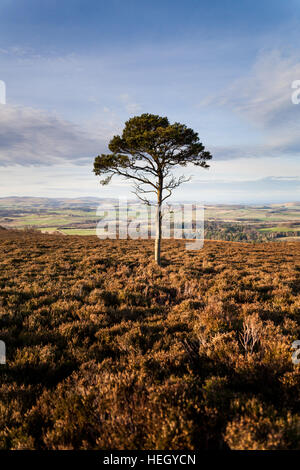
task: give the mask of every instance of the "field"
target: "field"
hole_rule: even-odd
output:
[[[300,368],[292,362],[292,342],[300,338],[300,246],[295,242],[242,243],[207,241],[201,251],[185,251],[184,241],[163,240],[162,268],[157,267],[152,261],[153,241],[109,240],[102,241],[93,236],[63,236],[0,229],[0,339],[6,342],[7,364],[0,366],[0,449],[300,449]]]
[[[254,241],[281,240],[287,237],[300,238],[300,202],[280,204],[260,205],[205,205],[205,238],[232,241]],[[101,215],[96,215],[97,208],[104,208],[115,200],[94,198],[68,199],[26,198],[0,198],[0,226],[20,229],[33,228],[45,233],[57,233],[67,235],[92,235],[96,233],[96,225],[101,219]],[[134,218],[134,210],[131,214]]]

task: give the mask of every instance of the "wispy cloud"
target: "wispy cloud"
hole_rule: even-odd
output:
[[[190,198],[197,200],[202,199],[206,202],[241,203],[258,202],[256,203],[270,202],[282,202],[299,201],[300,195],[300,178],[290,178],[286,177],[280,178],[272,177],[260,178],[253,180],[236,181],[226,180],[196,180],[187,185]],[[175,194],[178,200],[182,197],[179,189]]]
[[[264,52],[259,55],[249,75],[240,79],[235,82],[230,91],[228,97],[224,97],[223,103],[232,105],[234,109],[258,125],[268,129],[272,127],[284,124],[285,126],[295,120],[300,114],[299,108],[293,106],[291,99],[292,90],[291,85],[293,81],[300,78],[300,58],[298,54],[286,54],[282,51],[278,50],[272,50],[274,51]]]
[[[16,164],[21,165],[53,165],[69,161],[78,164],[83,164],[90,160],[100,152],[106,149],[104,140],[96,135],[91,133],[75,124],[60,118],[59,116],[35,109],[24,107],[0,105],[0,166],[7,166]]]
[[[133,101],[127,93],[123,93],[125,94],[121,94],[120,97],[122,103],[125,107],[126,111],[131,114],[133,114],[138,113],[141,109],[141,105]]]
[[[202,101],[202,106],[221,106],[232,111],[238,115],[261,133],[261,142],[256,142],[243,146],[231,146],[217,147],[215,151],[219,158],[227,159],[231,158],[272,156],[277,157],[287,154],[300,155],[300,134],[299,130],[300,106],[292,103],[292,81],[300,79],[300,56],[296,53],[285,53],[279,50],[261,52],[249,73],[235,81],[230,88],[226,89],[222,94]]]

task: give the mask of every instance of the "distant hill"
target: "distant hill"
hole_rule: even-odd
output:
[[[73,198],[57,198],[35,197],[16,197],[0,197],[0,207],[17,209],[20,208],[66,208],[64,207],[73,208],[86,206],[87,207],[97,207],[102,202],[116,202],[118,198],[85,197]],[[205,207],[216,207],[236,210],[250,207],[260,209],[277,208],[275,209],[287,207],[288,208],[300,206],[300,202],[282,202],[284,203],[268,204],[206,204]],[[184,201],[176,201],[180,203]]]
[[[56,208],[73,207],[75,208],[79,206],[96,207],[100,203],[104,201],[109,202],[113,202],[118,200],[115,198],[97,198],[93,197],[71,198],[48,198],[40,197],[42,198],[34,197],[2,197],[0,200],[0,207],[19,208]]]
[[[1,197],[0,202],[0,225],[8,229],[31,229],[39,230],[45,233],[62,233],[66,235],[94,235],[98,221],[103,209],[107,206],[119,203],[117,198],[86,197],[72,198],[20,197]],[[205,239],[232,241],[265,241],[290,237],[300,237],[300,202],[290,202],[279,204],[234,204],[205,204]],[[139,208],[139,212],[144,223],[148,223],[145,210]],[[175,201],[173,203],[191,204],[191,201]],[[133,198],[127,202],[135,204],[137,200]],[[99,216],[98,207],[101,211]]]

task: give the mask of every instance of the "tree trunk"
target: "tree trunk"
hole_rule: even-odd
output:
[[[160,267],[161,263],[161,247],[162,225],[162,180],[159,185],[158,194],[157,192],[158,201],[156,215],[156,229],[155,248],[155,260]]]

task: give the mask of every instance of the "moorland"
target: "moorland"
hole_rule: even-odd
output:
[[[220,241],[206,241],[201,251],[186,251],[184,240],[163,240],[161,268],[153,262],[153,240],[100,240],[94,236],[61,236],[28,231],[0,229],[0,339],[6,343],[7,362],[0,366],[0,449],[300,449],[299,366],[292,362],[292,342],[300,338],[300,244],[294,241],[259,243],[240,243]]]

